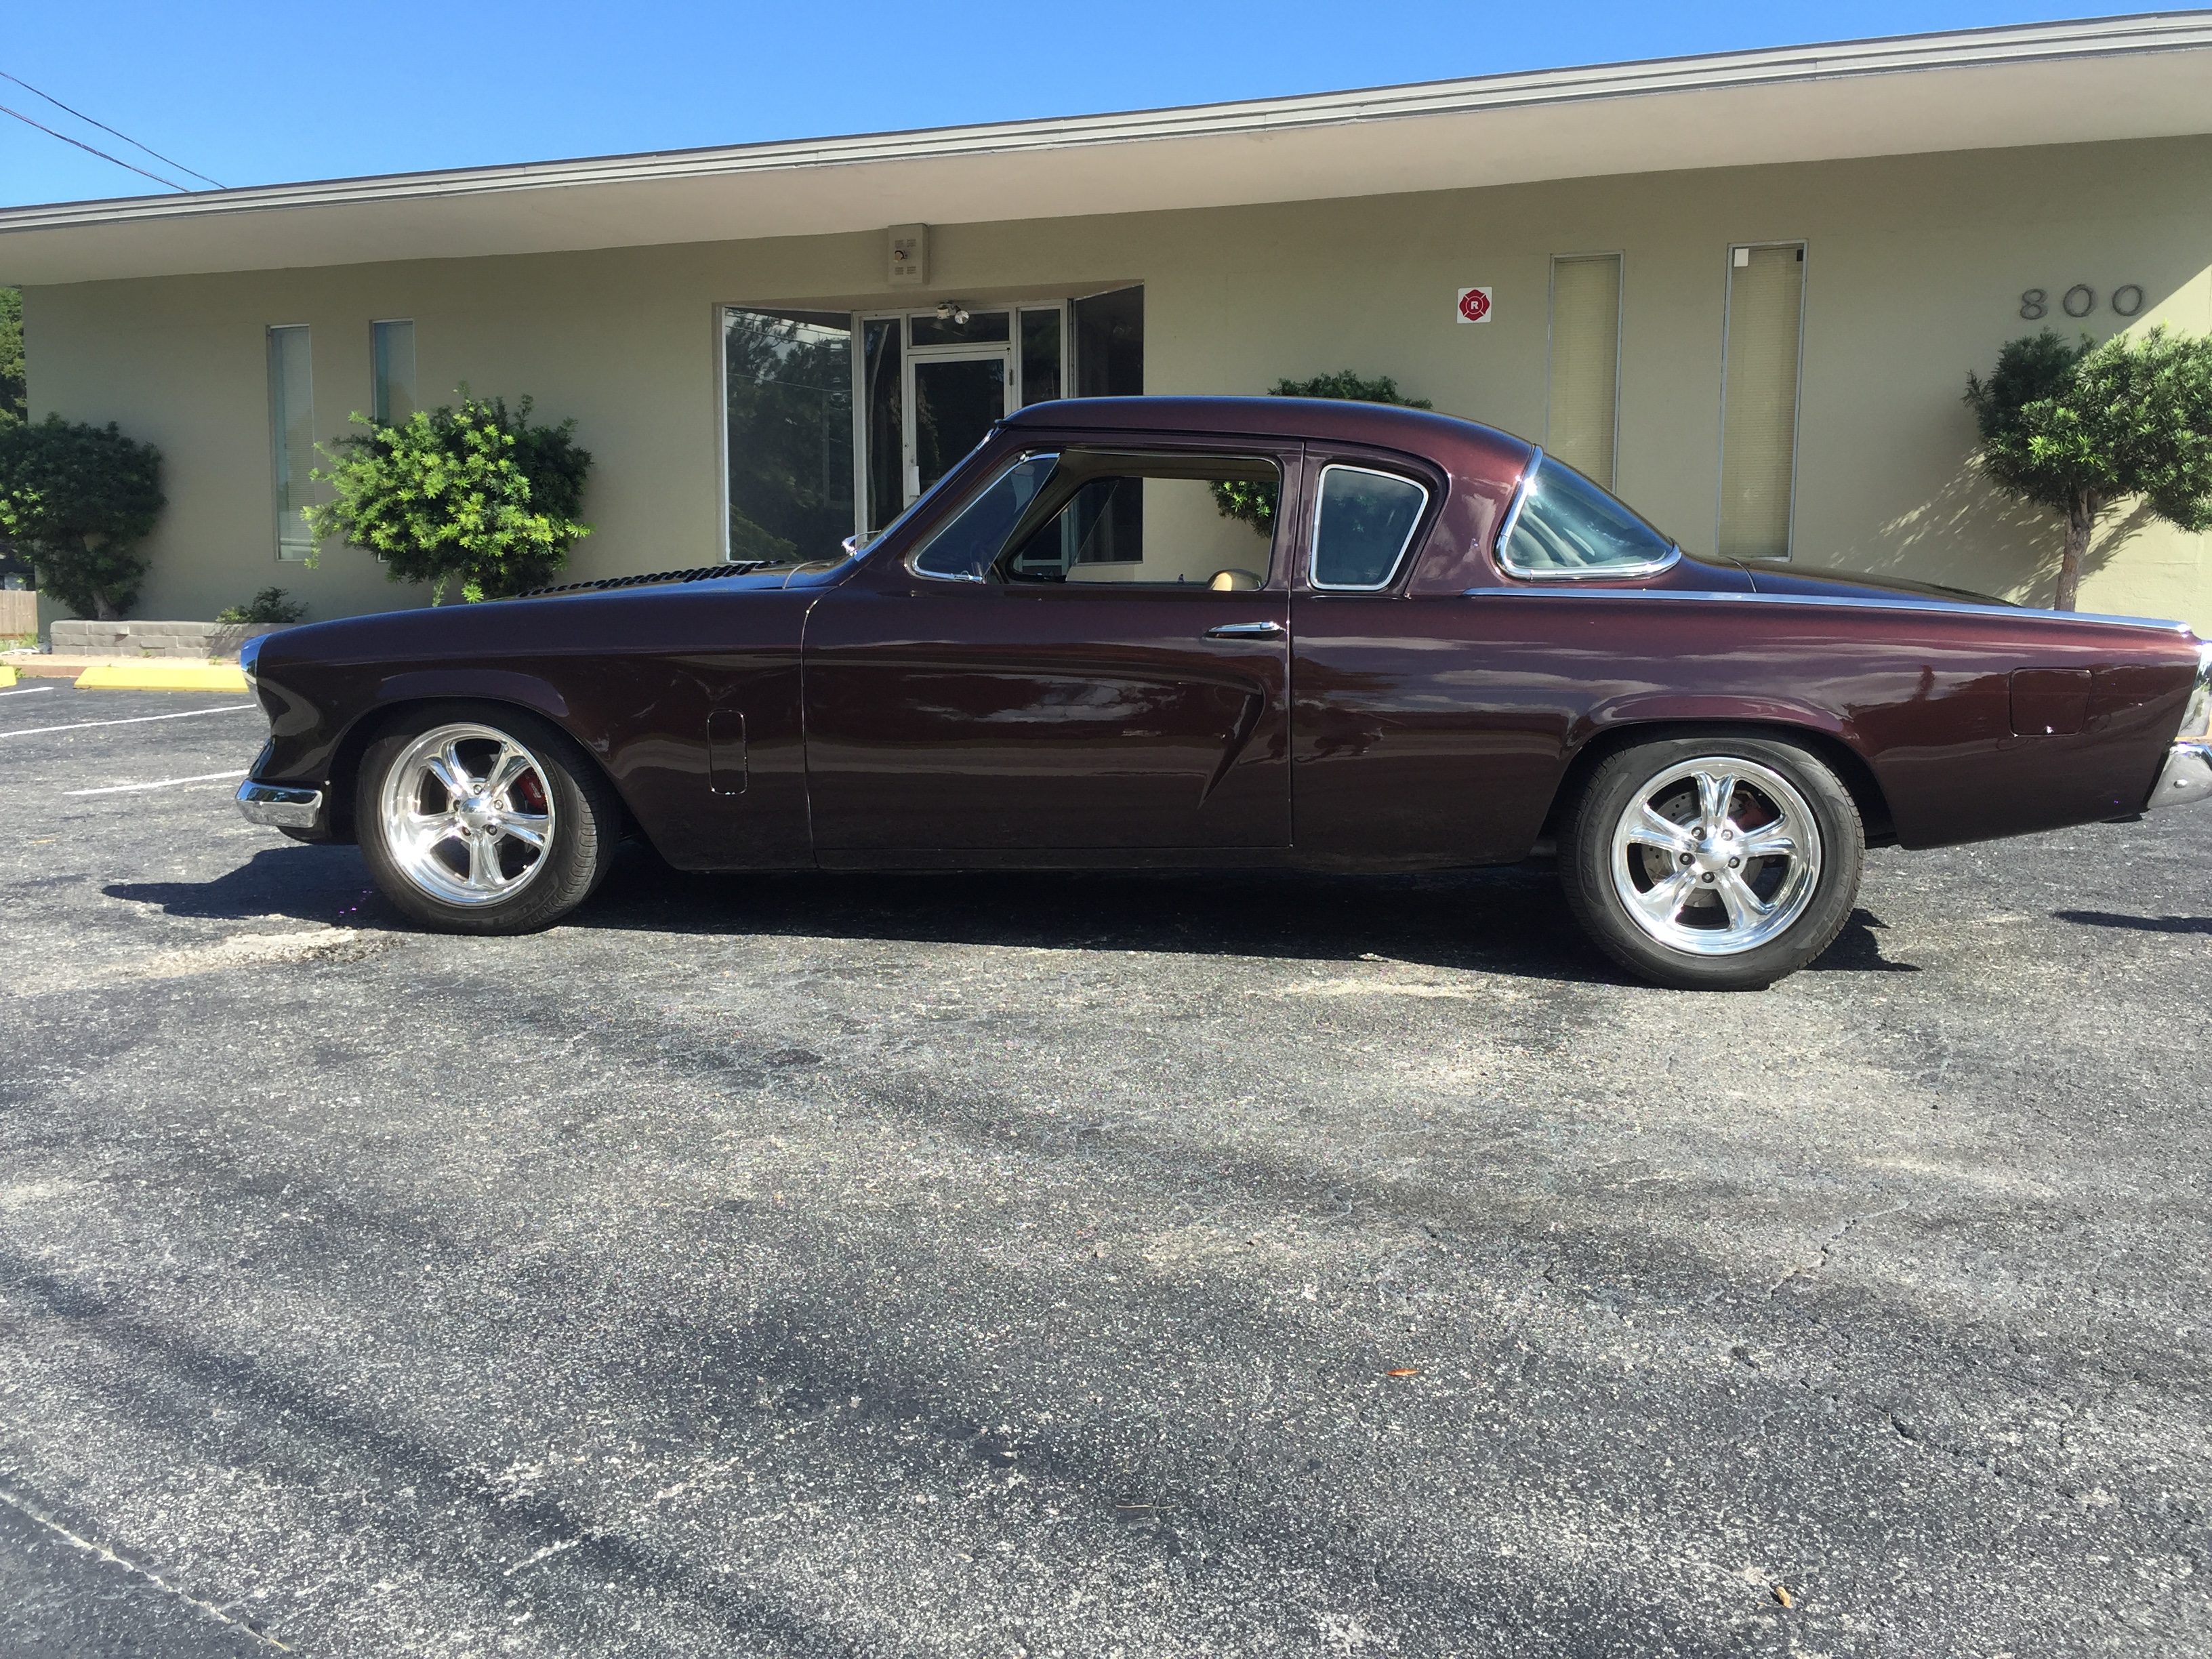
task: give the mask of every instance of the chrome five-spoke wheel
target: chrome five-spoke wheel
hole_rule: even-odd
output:
[[[1862,869],[1864,833],[1856,800],[1824,759],[1806,747],[1762,733],[1731,732],[1705,737],[1659,735],[1616,751],[1598,763],[1578,791],[1563,836],[1561,873],[1570,903],[1591,938],[1618,961],[1647,979],[1682,989],[1759,989],[1812,961],[1831,945],[1851,912]]]
[[[1816,890],[1821,863],[1820,835],[1809,805],[1798,790],[1777,772],[1742,759],[1708,756],[1669,767],[1647,780],[1619,815],[1613,836],[1612,875],[1617,891],[1633,918],[1653,939],[1674,949],[1702,955],[1730,955],[1756,949],[1786,931],[1802,915]]]
[[[512,898],[538,876],[556,829],[556,809],[546,769],[532,752],[507,733],[474,722],[438,725],[414,737],[395,757],[384,778],[378,805],[383,839],[398,871],[426,893],[448,904],[478,907]]]

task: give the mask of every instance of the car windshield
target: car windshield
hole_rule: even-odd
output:
[[[1001,473],[952,519],[940,528],[911,560],[912,568],[919,574],[953,580],[984,580],[1009,534],[1054,472],[1059,457],[1053,453],[1032,453],[1024,455]]]
[[[1613,495],[1565,464],[1540,451],[1532,462],[1522,499],[1501,550],[1502,562],[1512,573],[1526,575],[1589,574],[1650,568],[1666,562],[1674,554],[1674,544]]]

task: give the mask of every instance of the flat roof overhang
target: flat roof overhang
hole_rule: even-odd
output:
[[[2212,130],[2212,11],[2198,10],[1660,60],[1192,107],[0,210],[0,282],[32,286],[141,276],[719,241],[878,229],[896,223],[950,224],[1321,199],[1689,169],[2200,134]]]

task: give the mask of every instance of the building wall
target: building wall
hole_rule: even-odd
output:
[[[1976,478],[1964,379],[2020,333],[2022,290],[2046,289],[2052,326],[2112,332],[2112,290],[2139,283],[2147,301],[2132,325],[2212,332],[2212,137],[1657,174],[1238,209],[933,227],[928,301],[1054,296],[1144,283],[1148,391],[1237,393],[1339,368],[1387,375],[1438,407],[1540,440],[1545,419],[1548,264],[1553,254],[1618,251],[1625,256],[1618,489],[1694,553],[1716,542],[1723,313],[1729,249],[1735,243],[1803,240],[1808,253],[1795,546],[1800,565],[1903,574],[2047,604],[2061,536],[2055,520],[1994,498]],[[454,386],[536,398],[541,417],[574,416],[596,462],[585,514],[598,528],[571,559],[575,578],[704,563],[720,557],[717,302],[891,307],[917,301],[884,287],[884,234],[75,284],[25,294],[33,411],[119,423],[162,447],[168,500],[139,615],[199,617],[278,582],[325,617],[427,599],[387,583],[367,553],[331,545],[314,570],[274,561],[264,330],[287,322],[313,326],[317,422],[327,442],[369,398],[369,321],[413,318],[422,399],[444,402]],[[2123,514],[2093,549],[2084,609],[2178,617],[2212,630],[2212,539],[2148,524]],[[1494,286],[1494,319],[1477,327],[1455,321],[1455,289]],[[2098,310],[2077,325],[2058,313],[2057,297],[2078,282],[2098,291]]]

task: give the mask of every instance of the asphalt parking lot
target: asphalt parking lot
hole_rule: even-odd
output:
[[[2202,1655],[2208,1620],[2208,993],[2212,993],[2212,810],[1936,854],[1873,854],[1858,918],[1821,964],[1760,996],[1686,996],[1627,983],[1579,939],[1540,869],[1424,879],[685,878],[632,856],[574,926],[513,942],[419,936],[375,900],[353,849],[304,848],[239,821],[228,796],[263,732],[241,698],[50,690],[0,696],[4,1071],[0,1071],[0,1653],[47,1656],[421,1655]]]

